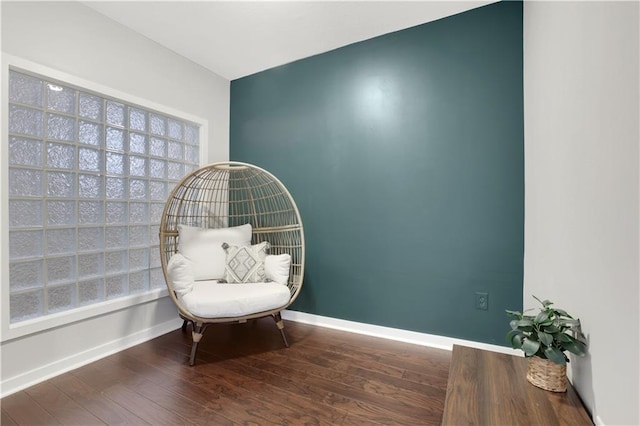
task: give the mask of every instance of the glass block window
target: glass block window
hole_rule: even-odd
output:
[[[37,75],[11,69],[9,79],[9,244],[10,318],[12,323],[164,287],[158,247],[158,229],[165,200],[172,189],[183,176],[199,166],[199,125],[171,116]]]

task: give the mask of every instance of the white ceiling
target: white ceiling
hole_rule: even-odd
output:
[[[84,4],[221,76],[231,80],[366,39],[431,21],[490,3],[495,1],[272,1],[89,1]]]

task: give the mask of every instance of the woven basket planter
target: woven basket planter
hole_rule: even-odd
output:
[[[566,392],[567,388],[566,365],[559,365],[547,359],[543,359],[537,356],[529,357],[528,363],[527,380],[534,385],[543,389],[554,392]]]

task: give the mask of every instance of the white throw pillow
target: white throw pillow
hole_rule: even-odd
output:
[[[247,246],[251,245],[252,228],[250,224],[247,224],[235,227],[211,229],[195,227],[180,224],[178,227],[179,238],[178,243],[178,251],[193,263],[194,280],[200,280],[223,279],[225,272],[225,261],[226,255],[221,245],[225,242],[231,245],[242,246]]]
[[[226,254],[225,274],[224,279],[229,283],[257,283],[266,281],[265,268],[264,264],[266,253],[270,246],[268,242],[264,242],[250,246],[232,246],[224,242],[222,247]]]
[[[289,277],[291,258],[290,254],[284,253],[286,254],[274,255],[267,255],[265,259],[265,273],[267,279],[284,285],[287,285]]]
[[[173,289],[178,296],[182,296],[188,293],[193,289],[194,279],[192,264],[186,257],[179,253],[175,253],[170,259],[167,265],[167,272]]]

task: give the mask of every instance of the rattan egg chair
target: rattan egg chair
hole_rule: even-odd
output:
[[[162,267],[169,293],[177,307],[179,316],[184,320],[183,331],[191,324],[193,340],[189,363],[194,366],[198,345],[206,328],[215,323],[242,323],[252,319],[270,316],[274,319],[285,345],[289,347],[281,314],[298,296],[303,282],[305,254],[303,227],[298,209],[290,193],[276,177],[267,171],[254,165],[237,162],[223,162],[208,165],[194,171],[182,179],[172,191],[164,207],[159,233]],[[279,292],[288,291],[275,306],[269,305],[267,309],[259,308],[255,312],[248,308],[240,309],[240,314],[230,313],[223,307],[214,310],[223,313],[203,314],[188,306],[186,296],[182,297],[175,275],[169,268],[172,258],[181,252],[180,232],[190,227],[207,232],[225,232],[250,224],[250,245],[257,245],[267,241],[269,246],[268,254],[277,257],[290,255],[290,262],[285,269]],[[225,284],[221,282],[206,282],[205,288],[214,292],[223,287],[232,291],[245,291],[241,284]],[[268,281],[251,287],[261,291],[269,285]],[[200,250],[195,256],[206,255],[206,250]],[[186,233],[181,237],[186,245]]]

